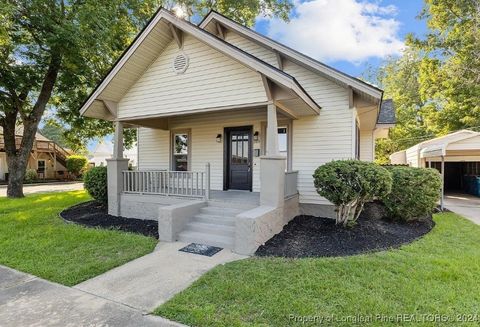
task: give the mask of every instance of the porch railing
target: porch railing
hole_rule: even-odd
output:
[[[146,194],[155,194],[169,196],[180,196],[210,199],[210,165],[206,164],[205,171],[185,171],[149,170],[123,171],[123,192],[127,193]]]
[[[294,195],[298,193],[297,183],[298,179],[298,171],[289,171],[285,172],[285,189],[284,194],[285,192],[285,198],[287,198]]]

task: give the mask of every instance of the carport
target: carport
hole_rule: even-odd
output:
[[[437,168],[442,175],[443,184],[441,202],[442,210],[444,206],[444,192],[465,193],[480,197],[480,133],[469,131],[461,131],[449,135],[419,144],[419,166]]]

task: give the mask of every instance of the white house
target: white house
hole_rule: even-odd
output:
[[[333,214],[330,203],[318,195],[313,184],[312,174],[319,165],[335,159],[357,158],[370,161],[374,159],[375,138],[384,136],[394,122],[394,110],[391,102],[382,102],[383,91],[371,85],[336,70],[253,31],[213,11],[197,26],[178,18],[168,11],[160,9],[81,107],[82,115],[116,122],[114,158],[108,161],[109,209],[110,214],[139,218],[158,219],[160,239],[189,241],[231,248],[240,253],[253,253],[256,248],[282,229],[289,220],[300,213],[323,215]],[[122,154],[123,128],[138,128],[138,171],[127,171],[127,164]]]
[[[96,146],[94,150],[89,157],[89,165],[94,167],[99,166],[107,166],[107,159],[112,158],[113,154],[113,144],[108,141],[99,141]],[[135,167],[137,166],[137,146],[136,144],[130,149],[124,149],[124,158],[129,158],[129,165]]]

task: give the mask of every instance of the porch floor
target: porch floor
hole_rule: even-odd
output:
[[[260,201],[260,192],[253,192],[238,190],[226,190],[228,191],[210,190],[210,201],[216,202],[233,203],[244,203],[250,205],[259,205]]]

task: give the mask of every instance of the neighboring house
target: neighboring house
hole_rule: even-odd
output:
[[[107,166],[107,159],[112,158],[113,152],[113,144],[108,141],[99,141],[96,146],[94,150],[89,158],[89,164],[91,167],[102,166]],[[124,151],[124,158],[128,158],[130,167],[137,167],[137,145],[135,144],[132,148]]]
[[[67,171],[65,167],[65,161],[70,152],[64,149],[54,142],[45,137],[37,131],[35,138],[31,155],[28,161],[27,168],[36,170],[39,178],[42,179],[62,179],[67,177]],[[5,146],[3,136],[3,131],[0,126],[0,180],[3,181],[7,180],[8,174],[8,168],[5,150]],[[19,147],[23,134],[23,126],[18,126],[16,132],[16,143]]]
[[[156,14],[82,106],[82,115],[116,122],[114,159],[108,160],[109,212],[114,215],[139,218],[159,219],[160,240],[197,242],[231,248],[240,253],[252,254],[256,248],[282,229],[289,220],[300,213],[319,215],[333,215],[332,204],[319,196],[314,188],[312,174],[318,166],[335,159],[356,158],[369,161],[374,159],[375,138],[386,136],[389,127],[393,126],[395,117],[392,103],[388,101],[382,105],[382,90],[338,71],[283,45],[269,39],[215,12],[210,12],[198,27],[162,9]],[[138,171],[127,171],[127,163],[122,154],[123,131],[125,127],[138,127]]]
[[[468,130],[462,130],[440,137],[419,143],[405,150],[396,152],[389,157],[392,164],[406,164],[413,167],[430,167],[438,169],[444,177],[444,191],[449,192],[466,192],[478,195],[480,196],[480,190],[475,191],[475,187],[470,183],[477,183],[477,176],[480,176],[480,133]],[[480,188],[480,180],[478,185]]]

